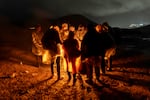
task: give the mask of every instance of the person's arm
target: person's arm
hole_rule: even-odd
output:
[[[79,44],[77,40],[75,39],[76,45],[76,47],[79,51]]]

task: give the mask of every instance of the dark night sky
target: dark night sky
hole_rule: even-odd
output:
[[[91,19],[95,21],[100,23],[104,21],[108,21],[112,26],[126,27],[132,23],[139,24],[141,23],[148,24],[150,23],[150,17],[149,19],[150,13],[150,0],[0,0],[0,15],[4,17],[8,17],[8,19],[15,21],[20,21],[25,20],[31,17],[32,16],[40,18],[48,18],[52,17],[53,18],[69,14],[81,14],[87,16]]]

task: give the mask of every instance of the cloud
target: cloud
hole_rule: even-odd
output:
[[[16,11],[22,10],[24,12],[25,10],[29,11],[34,9],[32,8],[39,8],[46,11],[52,12],[58,15],[64,14],[75,13],[85,13],[97,16],[101,16],[112,15],[118,13],[124,13],[133,11],[133,12],[142,10],[148,8],[150,3],[150,0],[102,0],[104,1],[98,0],[52,0],[54,1],[48,0],[13,0],[1,0],[0,2],[1,10],[2,8],[5,12],[7,10],[8,12],[12,10],[15,12]]]
[[[1,0],[0,3],[0,14],[4,14],[11,17],[25,17],[31,15],[29,14],[39,17],[37,16],[44,17],[56,17],[63,16],[69,14],[80,14],[92,17],[91,19],[100,18],[104,19],[108,19],[109,17],[110,21],[112,18],[117,19],[121,19],[121,17],[125,18],[129,18],[130,16],[134,16],[134,14],[139,17],[137,19],[143,18],[144,16],[147,20],[150,19],[146,16],[150,16],[149,9],[150,11],[149,3],[150,5],[150,0],[52,0],[20,0]],[[134,19],[136,19],[136,17],[131,17]],[[131,20],[131,19],[132,18],[128,19]]]

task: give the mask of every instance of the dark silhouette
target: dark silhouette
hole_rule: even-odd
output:
[[[69,34],[68,38],[63,42],[64,53],[64,57],[66,61],[67,65],[67,69],[68,77],[69,77],[68,82],[71,80],[71,74],[68,69],[69,69],[70,66],[69,65],[70,62],[72,64],[72,68],[73,80],[73,86],[75,84],[76,80],[76,75],[78,71],[77,72],[76,62],[76,58],[79,57],[80,54],[78,41],[75,39],[74,38],[74,32],[70,31]]]
[[[60,52],[58,48],[58,44],[60,43],[61,45],[61,43],[58,31],[56,29],[52,28],[50,29],[48,29],[48,30],[44,35],[42,39],[43,46],[44,48],[49,50],[52,57],[50,66],[52,75],[53,78],[54,72],[54,67],[53,69],[54,65],[54,61],[56,58],[57,71],[58,79],[60,79],[60,56],[56,56],[59,55]]]
[[[95,28],[97,26],[93,24],[89,24],[91,25],[88,25],[88,31],[85,35],[81,44],[82,58],[82,60],[88,59],[87,62],[88,62],[87,71],[88,73],[87,74],[88,80],[91,84],[92,80],[93,75],[92,77],[93,66],[95,68],[96,78],[98,80],[99,80],[100,74],[100,67],[101,65],[102,73],[105,74],[105,59],[104,59],[106,51],[111,48],[114,47],[114,43],[115,39],[114,36],[116,36],[112,34],[112,31],[109,31],[109,27],[106,32],[106,29],[105,31],[103,30],[99,32],[97,32]],[[100,66],[97,64],[100,63]]]
[[[100,65],[98,65],[98,62],[100,62],[100,56],[102,56],[101,63],[101,65],[103,73],[105,73],[105,63],[104,59],[105,53],[105,49],[102,36],[95,30],[95,25],[89,25],[88,27],[88,31],[85,35],[81,44],[81,49],[82,53],[81,57],[83,58],[81,58],[82,60],[87,58],[88,66],[86,67],[87,69],[87,73],[88,83],[92,84],[90,83],[92,83],[93,73],[92,75],[93,71],[93,67],[95,68],[96,78],[98,80],[99,80],[100,74]]]
[[[107,40],[105,44],[106,46],[107,44],[108,48],[105,53],[105,57],[106,59],[105,60],[107,69],[109,70],[107,71],[111,71],[112,69],[112,56],[114,56],[116,52],[117,44],[115,43],[118,43],[119,39],[118,33],[117,35],[112,27],[111,29],[111,26],[107,23],[109,22],[105,22],[103,23],[102,24],[102,30],[104,34],[108,34],[106,35],[105,36],[105,37]]]

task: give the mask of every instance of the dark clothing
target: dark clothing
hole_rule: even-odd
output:
[[[68,39],[64,41],[63,46],[65,50],[65,51],[67,54],[69,58],[70,61],[70,59],[75,57],[75,58],[79,56],[80,55],[80,51],[78,50],[79,46],[78,41],[75,39]]]
[[[54,29],[50,29],[47,31],[46,32],[43,37],[42,40],[43,47],[46,49],[51,50],[56,52],[57,50],[57,44],[60,43],[61,43],[61,41],[59,37],[59,33]]]
[[[93,56],[101,56],[105,51],[104,44],[103,40],[104,42],[104,37],[100,34],[96,32],[97,31],[93,29],[95,28],[88,30],[88,31],[85,35],[81,44],[82,57],[86,57],[84,58],[88,57]]]
[[[72,67],[73,81],[73,86],[75,84],[76,80],[76,75],[78,71],[76,63],[77,56],[78,58],[80,56],[79,45],[77,40],[75,39],[74,38],[74,33],[73,32],[69,32],[68,40],[67,38],[63,43],[64,54],[67,65],[68,76],[69,77],[68,81],[69,81],[71,80],[71,76],[69,71],[68,70],[69,69],[71,69],[68,67]],[[68,64],[71,63],[71,66]]]
[[[108,41],[107,40],[109,41],[110,40],[106,38],[108,37],[104,35],[107,35],[103,33],[99,33],[95,30],[94,26],[92,26],[88,28],[88,32],[85,35],[81,44],[81,48],[82,54],[81,56],[83,60],[86,58],[90,59],[88,60],[87,69],[87,79],[88,77],[89,81],[92,81],[93,76],[92,72],[93,74],[93,67],[95,68],[96,78],[98,80],[99,80],[100,74],[100,64],[98,63],[102,62],[101,63],[102,72],[105,73],[105,59],[104,61],[105,54],[105,50],[106,50],[108,45],[105,45],[108,43],[104,43]],[[98,58],[101,56],[101,59]]]
[[[59,80],[60,78],[60,58],[59,55],[56,59],[57,69],[57,74]],[[52,61],[50,66],[52,77],[54,74],[54,61]]]
[[[75,61],[76,63],[76,58],[80,56],[79,45],[77,40],[72,37],[73,38],[69,38],[65,40],[63,44],[64,54],[65,58],[67,62],[67,65],[70,61],[72,64],[72,72],[74,73],[78,72],[76,70],[76,66]],[[71,34],[73,33],[69,33],[69,35]],[[69,67],[68,65],[67,67]]]
[[[51,69],[51,73],[53,77],[54,73],[54,61],[55,57],[58,57],[56,59],[57,71],[58,79],[60,79],[60,56],[56,56],[57,55],[60,53],[59,49],[57,44],[60,43],[61,45],[61,39],[60,41],[59,33],[54,29],[49,29],[44,35],[42,39],[42,43],[44,48],[49,50],[52,57],[50,58],[52,58],[51,61],[50,67]]]

